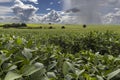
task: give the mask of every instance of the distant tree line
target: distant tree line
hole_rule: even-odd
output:
[[[25,23],[14,23],[10,24],[5,24],[4,23],[3,28],[16,28],[27,27],[27,24]]]

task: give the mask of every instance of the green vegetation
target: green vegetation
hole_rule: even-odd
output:
[[[27,24],[23,23],[14,23],[10,24],[5,24],[1,26],[4,28],[16,28],[27,27]]]
[[[56,28],[55,25],[52,25],[54,29],[49,29],[49,24],[47,28],[44,28],[47,25],[39,25],[43,28],[42,29],[16,29],[12,28],[8,29],[0,29],[0,80],[119,80],[120,78],[120,30],[119,25],[111,26],[100,26],[90,25],[85,28],[82,27],[82,25],[64,25],[65,29],[61,29],[62,25],[58,25]],[[31,25],[33,24],[29,24],[27,25]]]

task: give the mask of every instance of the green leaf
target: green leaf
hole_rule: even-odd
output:
[[[22,44],[22,39],[20,38],[19,37],[16,41],[17,44],[20,45]]]
[[[10,71],[17,68],[17,66],[15,65],[10,64],[12,63],[3,63],[2,66],[3,66],[3,70],[8,71]]]
[[[56,76],[54,72],[47,72],[48,79],[49,78],[56,78]]]
[[[57,64],[56,60],[55,62],[54,60],[53,63],[49,65],[48,66],[48,71],[54,68]]]
[[[97,78],[92,76],[89,76],[91,75],[86,73],[84,74],[85,80],[97,80]]]
[[[27,44],[26,43],[27,47],[30,47],[33,43],[32,39],[31,41],[30,39]]]
[[[97,75],[97,79],[100,80],[104,80],[101,76]]]
[[[72,73],[76,71],[75,70],[73,64],[72,64],[69,62],[65,61],[63,64],[63,66],[62,70],[64,75],[66,75],[72,72]]]
[[[8,75],[6,75],[4,80],[14,80],[22,77],[23,76],[14,72],[11,71],[6,74]]]
[[[117,70],[112,72],[107,75],[107,80],[109,80],[113,78],[119,74],[120,73],[120,69]]]
[[[45,74],[46,70],[44,69],[42,69],[38,71],[31,75],[30,76],[30,80],[49,80],[51,79],[48,79],[47,75]]]
[[[81,74],[85,72],[85,69],[81,70],[80,72],[79,68],[77,71],[76,69],[77,80]]]
[[[29,61],[32,57],[32,53],[30,53],[34,51],[33,50],[25,48],[24,49],[22,52],[22,53]]]
[[[4,64],[3,63],[11,58],[11,55],[7,57],[5,54],[0,54],[0,65]]]
[[[66,76],[65,74],[65,79],[63,80],[72,80],[73,77],[71,75],[67,74]]]
[[[28,65],[24,66],[24,69],[23,67],[22,72],[24,76],[28,76],[44,68],[44,65],[41,63],[37,63],[39,62],[35,63],[34,65]]]
[[[40,56],[36,56],[35,58],[30,61],[30,65],[34,63],[36,59],[37,60],[39,57]]]

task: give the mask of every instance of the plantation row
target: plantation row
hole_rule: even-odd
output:
[[[91,32],[84,34],[80,34],[74,33],[71,34],[65,33],[61,35],[61,34],[54,33],[54,36],[51,32],[51,34],[47,34],[36,35],[39,33],[35,32],[33,36],[33,32],[32,35],[28,33],[19,35],[19,37],[16,33],[15,36],[6,34],[2,35],[0,35],[0,80],[119,80],[120,78],[119,74],[120,72],[120,55],[119,57],[120,49],[120,39],[118,34],[111,32],[107,31],[105,32]]]

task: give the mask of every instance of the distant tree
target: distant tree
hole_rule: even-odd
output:
[[[83,28],[86,28],[88,26],[85,24],[84,23]]]
[[[65,26],[62,26],[61,29],[65,29]]]
[[[42,26],[38,27],[41,29],[42,29]]]
[[[21,24],[19,23],[13,23],[11,24],[10,24],[12,28],[17,28],[21,27]]]
[[[51,27],[50,25],[49,29],[53,29],[52,25]]]
[[[27,27],[27,24],[25,23],[21,23],[21,27]]]
[[[52,23],[49,23],[50,26]]]
[[[4,23],[3,28],[10,28],[10,24],[5,24]]]

